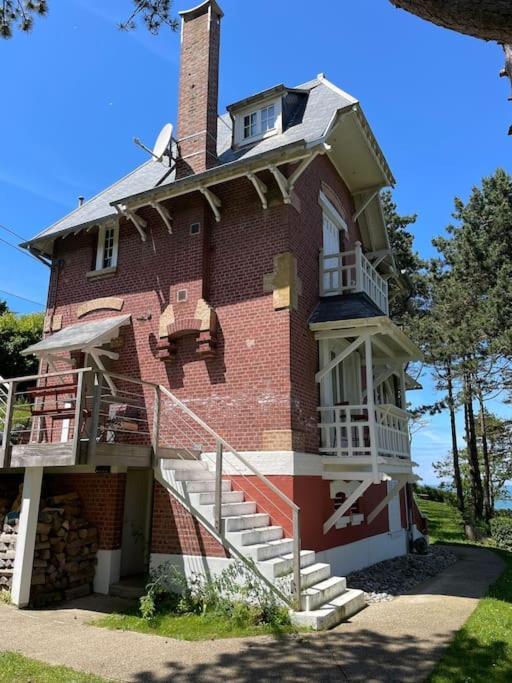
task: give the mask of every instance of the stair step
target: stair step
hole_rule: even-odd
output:
[[[307,588],[301,592],[301,606],[304,611],[311,611],[332,600],[342,594],[346,591],[346,579],[343,577],[332,576]]]
[[[265,543],[281,539],[284,535],[284,531],[282,527],[278,526],[263,526],[265,527],[235,531],[229,533],[229,539],[236,547],[243,547],[256,544]]]
[[[270,518],[268,514],[264,513],[256,513],[254,514],[250,514],[234,516],[225,518],[225,528],[226,532],[234,531],[238,531],[257,528],[258,527],[267,527],[269,524]]]
[[[304,590],[330,577],[331,575],[331,569],[330,564],[324,563],[315,563],[301,569],[301,590]]]
[[[258,564],[258,567],[266,577],[272,580],[273,579],[284,576],[291,573],[293,570],[293,553],[286,553],[286,554],[263,561]],[[314,551],[302,550],[300,559],[301,561],[301,568],[307,567],[315,562],[316,554]]]
[[[180,469],[174,470],[174,477],[176,481],[215,481],[215,474],[207,470],[200,468],[202,469],[196,469],[184,470]],[[161,461],[162,469],[173,469],[166,467],[166,461]]]
[[[297,626],[302,627],[311,628],[315,630],[325,630],[338,624],[342,621],[349,618],[366,606],[363,591],[355,589],[347,589],[345,592],[330,601],[319,608],[311,611],[291,612],[290,615],[292,623]]]
[[[222,517],[229,517],[245,515],[256,513],[257,507],[256,503],[251,501],[246,502],[242,502],[226,503],[222,504],[222,511],[221,513]],[[204,505],[203,508],[204,513],[213,517],[214,513],[214,505]]]
[[[185,470],[208,470],[208,464],[204,461],[192,459],[180,459],[167,458],[165,459],[161,459],[160,461],[162,465],[165,469],[178,470],[176,469]]]
[[[244,502],[244,493],[241,491],[227,491],[222,493],[222,503],[239,503]],[[215,503],[215,491],[211,492],[203,492],[199,494],[199,503],[202,505],[209,505]]]
[[[215,491],[216,484],[215,480],[202,481],[200,480],[198,481],[190,481],[186,483],[186,488],[188,493],[192,493],[213,492]],[[231,491],[232,485],[230,480],[222,480],[222,490],[227,492]]]
[[[286,554],[293,550],[293,539],[280,539],[264,543],[260,543],[249,545],[243,547],[243,553],[251,558],[255,561],[262,561]]]

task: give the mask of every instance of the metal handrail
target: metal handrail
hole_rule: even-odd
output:
[[[186,414],[211,436],[217,444],[217,463],[223,458],[220,446],[228,451],[237,458],[240,462],[285,503],[292,509],[293,542],[293,565],[294,589],[296,608],[300,609],[301,602],[300,598],[301,590],[300,563],[300,508],[265,476],[260,472],[230,444],[164,386],[160,385],[160,391],[169,398]],[[219,513],[221,485],[219,474],[221,470],[217,464],[215,502],[215,512],[216,518]]]

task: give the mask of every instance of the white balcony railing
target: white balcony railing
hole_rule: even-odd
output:
[[[410,441],[408,424],[409,416],[407,412],[391,404],[376,405],[373,416],[368,410],[368,406],[363,405],[344,405],[317,408],[320,414],[319,428],[321,433],[321,445],[320,449],[322,453],[337,456],[369,456],[373,455],[406,459],[410,459]],[[372,431],[375,435],[375,445],[371,441]]]
[[[377,271],[362,251],[361,244],[357,242],[354,250],[339,253],[327,254],[320,252],[320,296],[332,296],[346,293],[363,292],[387,315],[389,311],[388,306],[388,287],[387,282]]]

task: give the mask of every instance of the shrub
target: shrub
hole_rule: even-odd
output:
[[[454,493],[444,488],[415,484],[414,489],[415,493],[419,496],[435,502],[439,502],[448,503],[452,505],[456,505],[456,497]]]
[[[236,560],[216,576],[208,578],[201,574],[193,574],[188,578],[171,563],[163,563],[152,572],[150,580],[146,587],[146,593],[140,600],[140,614],[146,620],[150,621],[163,612],[172,612],[178,614],[215,614],[233,620],[238,626],[264,624],[280,627],[290,623],[288,608],[283,600],[242,561]],[[286,588],[281,587],[281,591],[285,594]]]
[[[491,521],[491,534],[498,547],[508,550],[512,550],[512,517],[501,515],[493,518]]]

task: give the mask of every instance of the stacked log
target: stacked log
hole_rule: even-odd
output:
[[[11,512],[10,514],[4,515],[4,519],[0,535],[0,590],[11,591],[17,535],[19,515]]]
[[[98,534],[96,529],[84,518],[82,504],[78,494],[70,493],[50,497],[43,501],[38,519],[32,577],[31,604],[40,607],[53,603],[85,596],[91,592],[95,572]]]

